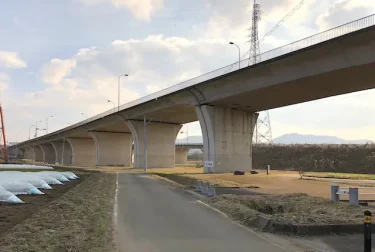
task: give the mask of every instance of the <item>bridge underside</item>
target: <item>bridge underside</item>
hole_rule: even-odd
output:
[[[82,165],[121,165],[128,166],[131,162],[131,147],[134,143],[134,162],[136,168],[150,167],[174,167],[175,162],[185,162],[185,157],[179,156],[187,151],[178,150],[180,155],[176,158],[175,141],[182,124],[196,121],[200,122],[204,144],[204,161],[213,161],[212,169],[205,168],[205,172],[231,172],[235,170],[250,170],[252,166],[252,136],[257,117],[256,112],[353,92],[375,88],[375,27],[371,27],[251,66],[198,84],[133,106],[104,116],[89,120],[39,139],[25,142],[23,147],[28,157],[33,157],[37,160],[55,160],[66,159],[60,153],[63,148],[53,144],[66,139],[71,149],[71,163]],[[55,149],[55,158],[45,157],[51,152],[50,141]],[[144,125],[144,118],[147,118],[147,126]],[[44,158],[43,151],[39,145],[44,146]]]

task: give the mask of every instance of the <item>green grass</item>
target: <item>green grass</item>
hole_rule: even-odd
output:
[[[325,172],[306,172],[302,175],[305,177],[327,178],[346,179],[354,179],[363,180],[361,179],[370,180],[375,180],[375,174],[363,174],[347,173],[343,173]]]

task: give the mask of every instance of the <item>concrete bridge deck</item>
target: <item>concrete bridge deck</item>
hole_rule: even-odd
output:
[[[198,120],[201,126],[204,145],[204,159],[214,162],[211,172],[217,172],[240,169],[250,170],[252,166],[252,137],[257,118],[256,112],[352,92],[374,88],[375,70],[375,14],[367,17],[262,54],[263,61],[257,64],[248,66],[248,60],[242,61],[240,70],[235,70],[225,67],[121,106],[117,112],[111,110],[55,132],[18,144],[25,156],[34,158],[38,161],[94,165],[130,165],[132,144],[134,142],[135,168],[143,168],[147,162],[148,167],[175,167],[175,141],[182,124]],[[144,119],[148,124],[145,128]]]

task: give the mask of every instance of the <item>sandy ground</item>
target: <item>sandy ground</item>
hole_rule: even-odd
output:
[[[271,171],[270,175],[267,175],[265,171],[258,171],[260,174],[253,175],[248,173],[242,176],[237,176],[228,173],[224,174],[203,174],[202,168],[177,168],[173,169],[153,169],[152,172],[165,173],[175,173],[182,174],[199,179],[221,184],[225,184],[225,182],[233,182],[234,185],[252,186],[259,187],[258,189],[250,189],[259,193],[272,194],[299,193],[306,193],[310,195],[330,199],[330,187],[331,181],[341,181],[346,184],[340,184],[340,187],[360,187],[362,186],[355,183],[349,185],[349,180],[327,179],[313,179],[307,178],[301,180],[298,172],[288,171],[277,171],[275,170]],[[369,193],[369,195],[360,195],[360,199],[367,200],[375,199],[375,187],[373,188],[363,189],[359,192]],[[348,196],[342,196],[341,199],[346,200]],[[362,180],[356,180],[356,182],[360,182]]]

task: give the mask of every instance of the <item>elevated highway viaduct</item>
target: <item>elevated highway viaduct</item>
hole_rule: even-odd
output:
[[[259,111],[281,107],[357,91],[375,88],[375,38],[374,15],[363,19],[268,52],[262,55],[262,62],[249,66],[247,61],[241,62],[242,69],[238,70],[223,68],[171,87],[121,106],[117,112],[108,111],[71,126],[37,138],[23,142],[18,145],[24,152],[26,157],[50,163],[71,163],[75,165],[130,165],[132,144],[134,142],[134,168],[141,168],[145,167],[145,143],[147,143],[147,164],[149,168],[175,166],[175,141],[182,124],[199,121],[202,131],[204,160],[213,161],[214,167],[205,169],[206,172],[224,172],[236,170],[250,170],[252,166],[252,135]]]

